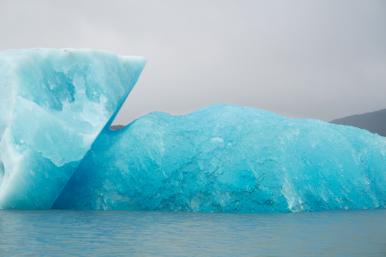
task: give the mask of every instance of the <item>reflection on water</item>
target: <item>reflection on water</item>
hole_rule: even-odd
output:
[[[329,256],[357,256],[366,257],[377,256],[386,257],[386,210],[374,211],[336,212],[287,214],[194,214],[172,213],[133,212],[38,211],[0,211],[0,256],[164,256],[270,256]]]

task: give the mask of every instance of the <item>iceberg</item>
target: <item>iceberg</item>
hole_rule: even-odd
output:
[[[206,212],[292,212],[349,209],[386,208],[386,138],[358,128],[328,123],[316,120],[287,118],[264,110],[232,105],[214,105],[186,115],[176,116],[158,112],[148,114],[117,130],[110,129],[111,123],[136,82],[144,66],[144,58],[119,56],[103,51],[65,49],[32,49],[28,50],[12,50],[0,53],[0,209],[43,209],[146,210]]]
[[[253,108],[228,105],[215,105],[187,115],[175,116],[164,113],[151,113],[136,120],[124,128],[114,131],[106,127],[87,154],[55,203],[53,207],[68,209],[188,211],[199,212],[291,212],[327,210],[380,208],[386,206],[386,138],[358,128],[332,124],[316,120],[286,118],[273,113]]]
[[[135,83],[144,65],[144,60],[139,57],[120,57],[107,52],[88,50],[60,49],[33,49],[29,50],[11,50],[0,53],[0,209],[16,208],[21,209],[45,209],[50,208],[103,128],[111,122]]]

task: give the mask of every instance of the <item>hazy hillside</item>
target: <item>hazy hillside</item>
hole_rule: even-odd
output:
[[[112,128],[110,129],[114,130],[118,130],[124,127],[123,125],[114,125],[110,127]]]
[[[383,136],[386,136],[386,109],[383,109],[378,111],[350,116],[338,119],[332,120],[331,122],[333,123],[347,125],[355,126],[364,129],[366,129],[374,133],[376,133]]]

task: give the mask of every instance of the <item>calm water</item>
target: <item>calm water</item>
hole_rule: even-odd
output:
[[[147,212],[96,212],[62,211],[0,211],[0,256],[179,256],[233,256],[294,256],[298,257],[307,256],[349,257],[353,256],[368,257],[377,256],[386,257],[386,210],[374,211],[336,212],[262,215],[212,214],[157,213]]]

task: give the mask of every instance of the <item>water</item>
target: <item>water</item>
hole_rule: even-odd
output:
[[[163,256],[211,256],[267,256],[306,257],[314,256],[365,257],[386,256],[386,210],[287,214],[197,214],[175,213],[137,212],[56,211],[0,211],[0,256]]]

